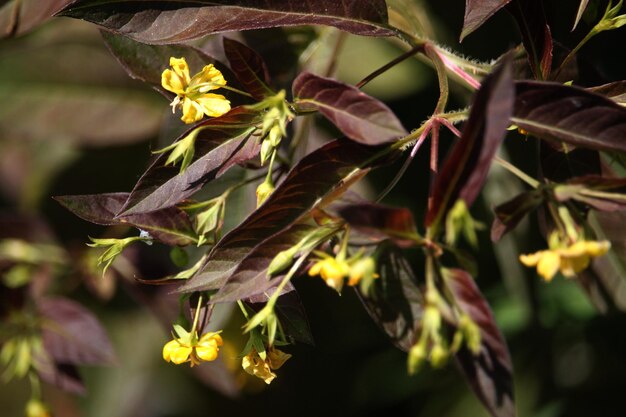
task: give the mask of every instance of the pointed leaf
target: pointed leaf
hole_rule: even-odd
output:
[[[391,36],[394,32],[387,28],[387,8],[384,0],[318,0],[314,2],[305,2],[293,0],[241,0],[233,1],[185,0],[162,2],[155,2],[122,0],[104,3],[100,0],[80,0],[75,4],[64,10],[63,15],[89,21],[115,33],[126,35],[144,43],[157,44],[165,44],[178,43],[214,33],[299,25],[319,24],[333,26],[355,34],[375,36]]]
[[[574,25],[573,23],[572,31],[575,30],[586,9],[588,5],[589,0],[581,0],[580,3],[575,20]]]
[[[528,214],[537,208],[543,202],[544,198],[543,193],[539,190],[532,190],[521,194],[506,202],[494,208],[496,217],[492,225],[491,234],[492,241],[496,242],[505,234],[514,229],[521,220]]]
[[[551,71],[553,51],[553,42],[550,28],[547,21],[542,0],[515,0],[506,7],[514,17],[521,33],[524,46],[526,50],[530,66],[535,78],[542,80],[548,79]]]
[[[416,336],[415,332],[422,317],[424,300],[421,292],[417,285],[417,279],[414,272],[409,263],[400,250],[391,245],[386,245],[377,259],[377,273],[381,276],[372,283],[372,291],[370,295],[361,295],[362,300],[368,312],[373,319],[387,334],[395,346],[407,353],[416,341]]]
[[[255,145],[255,139],[249,139],[257,124],[261,122],[259,115],[242,107],[236,107],[223,116],[202,122],[194,127],[203,126],[208,128],[199,133],[196,139],[194,158],[191,163],[184,172],[180,174],[180,168],[176,166],[165,166],[168,154],[160,154],[142,176],[131,193],[126,203],[120,208],[123,215],[146,213],[174,206],[195,193],[207,182],[217,177],[232,165],[254,157],[259,149]],[[182,134],[180,139],[184,138],[189,132]]]
[[[371,168],[388,162],[398,154],[383,157],[379,155],[380,147],[367,147],[345,139],[340,139],[329,143],[306,156],[293,168],[284,180],[261,206],[237,227],[222,238],[210,253],[208,261],[200,273],[190,279],[180,290],[187,292],[221,287],[254,247],[308,215],[311,209],[345,182],[349,182],[350,178],[366,172]]]
[[[75,2],[77,0],[47,0],[43,2],[40,0],[11,0],[0,6],[0,38],[22,35],[48,20],[52,18],[58,12]]]
[[[626,151],[626,109],[607,98],[601,95],[576,87],[547,82],[525,81],[517,81],[516,86],[516,97],[514,114],[510,121],[521,128],[541,138],[597,150],[609,150]]]
[[[79,304],[71,300],[63,298],[43,298],[38,301],[38,308],[44,319],[42,332],[44,347],[47,353],[57,362],[66,364],[83,365],[101,365],[112,364],[116,362],[115,353],[103,327],[92,313]]]
[[[293,93],[296,98],[296,104],[305,108],[315,108],[337,126],[340,131],[350,138],[364,144],[375,145],[393,141],[398,138],[408,134],[394,113],[383,103],[376,99],[365,94],[355,87],[327,78],[320,77],[304,71],[293,81]]]
[[[250,93],[256,100],[263,100],[264,98],[275,94],[273,90],[268,86],[269,82],[269,75],[267,67],[262,57],[250,48],[243,44],[225,37],[223,40],[224,50],[230,64],[231,68],[246,91]]]
[[[460,38],[460,42],[467,36],[481,26],[492,16],[499,10],[512,0],[466,0],[463,28]]]
[[[272,281],[280,280],[281,276],[273,277],[268,277],[267,269],[274,258],[279,252],[291,248],[307,235],[316,229],[316,226],[301,224],[296,224],[264,241],[255,247],[241,262],[217,293],[211,297],[211,302],[230,302],[248,298],[264,293],[273,285]]]
[[[171,207],[149,213],[116,217],[123,205],[129,197],[129,193],[110,193],[108,194],[62,196],[54,197],[58,202],[77,216],[93,223],[104,225],[127,224],[149,232],[151,236],[169,245],[187,245],[195,242],[197,238],[190,220],[186,213],[175,207]]]
[[[515,417],[515,409],[513,393],[512,364],[506,343],[496,324],[490,308],[477,286],[473,278],[465,271],[456,269],[446,271],[444,278],[448,287],[452,293],[459,306],[476,324],[479,328],[481,333],[481,349],[476,356],[465,347],[457,353],[456,358],[466,378],[478,397],[494,417]]]
[[[456,143],[438,175],[433,188],[432,204],[427,214],[425,221],[426,226],[438,225],[458,199],[463,199],[469,208],[481,190],[493,159],[505,135],[513,108],[514,98],[510,54],[499,67],[489,76],[484,81],[474,100],[468,121],[464,127],[460,140]]]
[[[412,235],[416,236],[417,231],[411,211],[405,208],[398,208],[371,203],[360,203],[356,204],[344,205],[338,209],[338,213],[352,228],[362,231],[371,239],[376,239],[391,238],[398,246],[405,247],[409,247],[415,244],[414,240],[409,239],[407,235]]]
[[[626,104],[626,81],[618,81],[587,89],[590,91],[602,95],[610,99],[619,104]]]

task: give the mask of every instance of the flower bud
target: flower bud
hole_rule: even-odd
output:
[[[431,365],[435,368],[440,368],[444,366],[447,362],[449,356],[449,352],[440,344],[436,344],[432,349],[430,355],[430,361]]]
[[[25,410],[26,417],[52,417],[48,409],[40,400],[36,399],[30,399],[27,404]]]
[[[257,202],[257,207],[261,206],[266,199],[271,195],[275,188],[274,185],[270,182],[266,180],[266,181],[262,183],[258,186],[256,190]]]
[[[409,352],[408,357],[407,366],[409,375],[412,375],[418,372],[422,368],[423,364],[427,357],[427,353],[425,347],[420,341],[412,347]]]

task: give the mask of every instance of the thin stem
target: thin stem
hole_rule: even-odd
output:
[[[446,72],[446,66],[431,43],[424,44],[424,50],[427,56],[432,62],[434,64],[438,79],[440,94],[434,113],[436,115],[445,112],[445,107],[446,107],[449,95],[449,91],[448,78]]]
[[[204,296],[200,295],[198,301],[198,302],[194,316],[194,320],[192,326],[191,331],[192,335],[196,331],[199,317],[199,313],[201,309],[202,301],[203,297]]]
[[[428,207],[430,211],[433,201],[434,185],[438,175],[438,162],[439,140],[439,126],[435,126],[431,131],[431,142],[430,165],[430,179],[428,201]]]
[[[244,317],[248,322],[250,318],[248,313],[246,309],[241,300],[237,300],[237,303],[244,316]]]
[[[522,171],[518,168],[507,161],[495,155],[494,161],[507,170],[532,187],[536,189],[540,186],[540,182],[531,177]]]
[[[219,87],[233,92],[234,92],[238,94],[252,98],[254,97],[250,94],[241,90],[231,87],[227,85],[224,85]]]
[[[400,63],[419,52],[424,52],[424,44],[422,43],[416,45],[410,50],[399,56],[393,60],[379,68],[370,74],[358,83],[354,86],[360,89],[374,79],[395,66]]]

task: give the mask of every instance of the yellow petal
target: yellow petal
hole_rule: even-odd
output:
[[[602,256],[607,253],[611,246],[610,242],[606,241],[591,241],[587,242],[586,253],[593,257],[597,257]]]
[[[269,365],[271,369],[279,369],[287,360],[291,358],[292,355],[275,348],[269,350],[268,359]]]
[[[187,361],[192,353],[192,348],[185,346],[179,345],[173,348],[170,353],[170,358],[173,363],[178,365],[183,363]]]
[[[217,346],[197,346],[195,349],[195,352],[198,358],[204,361],[212,361],[218,358],[218,350]],[[215,343],[213,340],[213,345],[215,345]]]
[[[226,99],[223,95],[209,93],[203,95],[195,100],[201,107],[204,113],[205,114],[210,117],[218,117],[230,111],[231,107],[230,105],[230,101]]]
[[[182,79],[172,70],[167,69],[163,71],[161,78],[161,83],[164,89],[172,92],[178,94],[184,94],[185,86]]]
[[[170,65],[175,74],[181,79],[185,87],[189,85],[190,81],[189,68],[184,57],[182,58],[178,58],[170,57]]]
[[[164,345],[162,353],[164,361],[170,362],[171,358],[171,355],[174,350],[180,346],[180,345],[177,340],[172,340],[170,341]]]
[[[189,124],[199,121],[203,118],[204,114],[203,109],[199,104],[189,98],[185,97],[183,103],[183,114],[181,119],[184,123]]]
[[[559,269],[561,262],[561,258],[557,252],[551,251],[543,251],[542,255],[537,264],[537,270],[538,274],[542,276],[546,281],[550,281],[554,276]]]
[[[189,83],[191,88],[197,87],[202,84],[208,84],[206,89],[201,90],[207,91],[217,89],[221,87],[226,85],[226,81],[221,72],[211,64],[204,67],[201,72],[200,72],[193,77]]]
[[[519,259],[521,263],[528,267],[532,267],[536,265],[538,265],[537,264],[541,258],[542,254],[545,251],[541,251],[531,254],[523,254],[519,256]]]
[[[323,266],[322,261],[319,261],[309,268],[308,275],[311,276],[315,276],[320,274],[322,267]]]
[[[217,345],[215,346],[222,346],[223,344],[223,340],[220,334],[212,332],[211,332],[204,334],[201,338],[198,345],[203,345],[205,342],[212,341]]]

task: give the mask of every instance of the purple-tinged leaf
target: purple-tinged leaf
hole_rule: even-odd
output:
[[[510,56],[507,56],[502,64],[490,75],[486,78],[475,97],[468,120],[464,127],[461,138],[454,146],[434,184],[432,202],[425,219],[425,226],[437,225],[446,217],[448,212],[458,199],[463,199],[469,208],[481,190],[493,159],[505,135],[513,109],[514,97],[514,90]]]
[[[494,211],[496,216],[492,224],[491,233],[491,240],[497,242],[505,234],[514,229],[523,218],[537,208],[543,202],[544,198],[543,193],[539,190],[534,190],[522,193],[510,200],[494,208]]]
[[[103,2],[99,0],[79,0],[76,4],[64,10],[62,15],[89,21],[115,33],[131,37],[141,42],[153,44],[167,44],[178,43],[214,33],[299,25],[329,25],[355,34],[374,36],[391,36],[395,32],[387,27],[387,7],[384,0],[317,0],[313,2],[305,2],[294,0],[271,0],[201,1],[183,0],[162,2],[121,0],[113,2]]]
[[[515,417],[515,411],[512,372],[512,364],[506,343],[496,324],[490,308],[477,286],[473,278],[465,271],[459,269],[447,270],[444,277],[447,286],[450,290],[460,309],[466,313],[479,327],[481,335],[481,347],[479,353],[475,355],[465,347],[457,353],[456,358],[464,374],[475,393],[494,417]]]
[[[596,150],[626,151],[626,109],[607,98],[581,88],[554,83],[531,81],[517,81],[516,86],[516,96],[514,113],[511,121],[519,127],[538,137],[545,139]]]
[[[96,224],[107,225],[127,224],[149,232],[151,236],[169,245],[188,245],[196,241],[197,237],[188,215],[183,211],[175,207],[171,207],[151,212],[116,217],[119,212],[129,197],[129,193],[110,193],[104,194],[65,196],[54,197],[62,205],[80,218]]]
[[[618,81],[595,87],[588,88],[588,90],[594,93],[599,94],[606,97],[619,104],[626,104],[626,81]]]
[[[268,86],[269,82],[269,75],[267,67],[261,56],[244,44],[228,38],[223,39],[224,50],[232,70],[246,91],[250,93],[254,98],[260,101],[267,97],[275,94],[273,90]]]
[[[320,77],[304,71],[293,82],[293,94],[296,99],[296,104],[301,107],[318,109],[323,115],[336,125],[339,130],[351,139],[364,144],[375,145],[393,141],[398,138],[408,134],[396,116],[385,104],[374,98],[365,94],[357,88],[332,79]]]
[[[206,120],[194,127],[203,126],[207,128],[198,134],[195,143],[194,159],[184,172],[180,173],[179,167],[173,166],[164,166],[169,155],[163,154],[156,158],[139,180],[120,212],[124,216],[150,212],[174,206],[195,193],[207,182],[217,177],[234,164],[243,162],[257,155],[258,148],[251,137],[256,125],[261,122],[261,118],[256,112],[252,112],[243,107],[238,107],[221,117]],[[190,132],[185,132],[180,138],[184,137]]]
[[[466,0],[464,20],[462,32],[460,36],[460,41],[484,24],[485,22],[499,10],[512,0]]]
[[[344,205],[338,209],[338,214],[353,228],[362,232],[371,239],[379,240],[391,238],[395,244],[401,247],[410,247],[415,245],[415,241],[410,239],[411,235],[416,236],[417,231],[411,211],[405,208],[398,208],[371,203],[354,204]]]
[[[299,342],[313,345],[314,341],[304,306],[303,307],[299,294],[293,287],[292,290],[281,295],[277,300],[275,307],[276,314],[280,322],[287,337],[291,339],[292,343]],[[248,304],[255,312],[259,311],[266,305],[266,300],[259,302],[252,302]]]
[[[76,302],[65,298],[43,298],[38,301],[38,309],[43,317],[42,336],[45,350],[55,362],[76,365],[110,365],[116,362],[115,354],[104,328],[91,312]]]
[[[620,178],[609,178],[596,175],[587,175],[585,176],[571,178],[566,184],[559,185],[554,188],[554,195],[558,201],[576,200],[585,204],[599,211],[612,211],[623,210],[626,206],[626,179]]]
[[[544,80],[549,78],[552,64],[553,48],[553,41],[550,28],[547,21],[542,0],[515,0],[507,6],[508,11],[514,16],[522,36],[524,46],[526,50],[530,67],[536,79]]]
[[[589,0],[581,0],[580,3],[575,20],[574,25],[573,23],[572,31],[575,30],[586,9],[588,5]]]
[[[75,2],[77,0],[47,0],[43,2],[40,0],[14,0],[6,2],[0,8],[0,38],[22,35],[48,20],[52,18],[58,12]]]
[[[212,250],[206,263],[200,272],[181,287],[181,291],[190,292],[220,287],[255,247],[308,215],[310,211],[336,189],[340,188],[353,177],[366,172],[370,169],[388,162],[398,154],[383,156],[379,153],[383,148],[364,146],[345,139],[340,139],[329,143],[306,156],[295,165],[285,179],[259,208],[248,216],[240,225],[224,236]]]
[[[416,341],[416,330],[422,317],[424,300],[421,292],[417,285],[417,279],[414,272],[409,263],[400,250],[388,244],[377,258],[377,273],[381,276],[372,283],[372,289],[370,295],[364,295],[359,293],[367,311],[373,319],[390,338],[393,344],[407,353]]]
[[[314,231],[317,227],[304,224],[294,224],[294,225],[264,241],[252,249],[250,253],[244,258],[224,284],[219,287],[219,291],[211,297],[211,302],[231,302],[252,297],[256,295],[265,293],[275,283],[271,282],[282,277],[268,277],[267,270],[274,257],[280,252],[291,248],[307,235]]]
[[[37,372],[39,376],[44,382],[57,387],[62,390],[73,394],[82,395],[86,394],[86,388],[77,370],[76,366],[67,364],[55,363],[50,357],[39,355],[36,356],[37,366]]]

